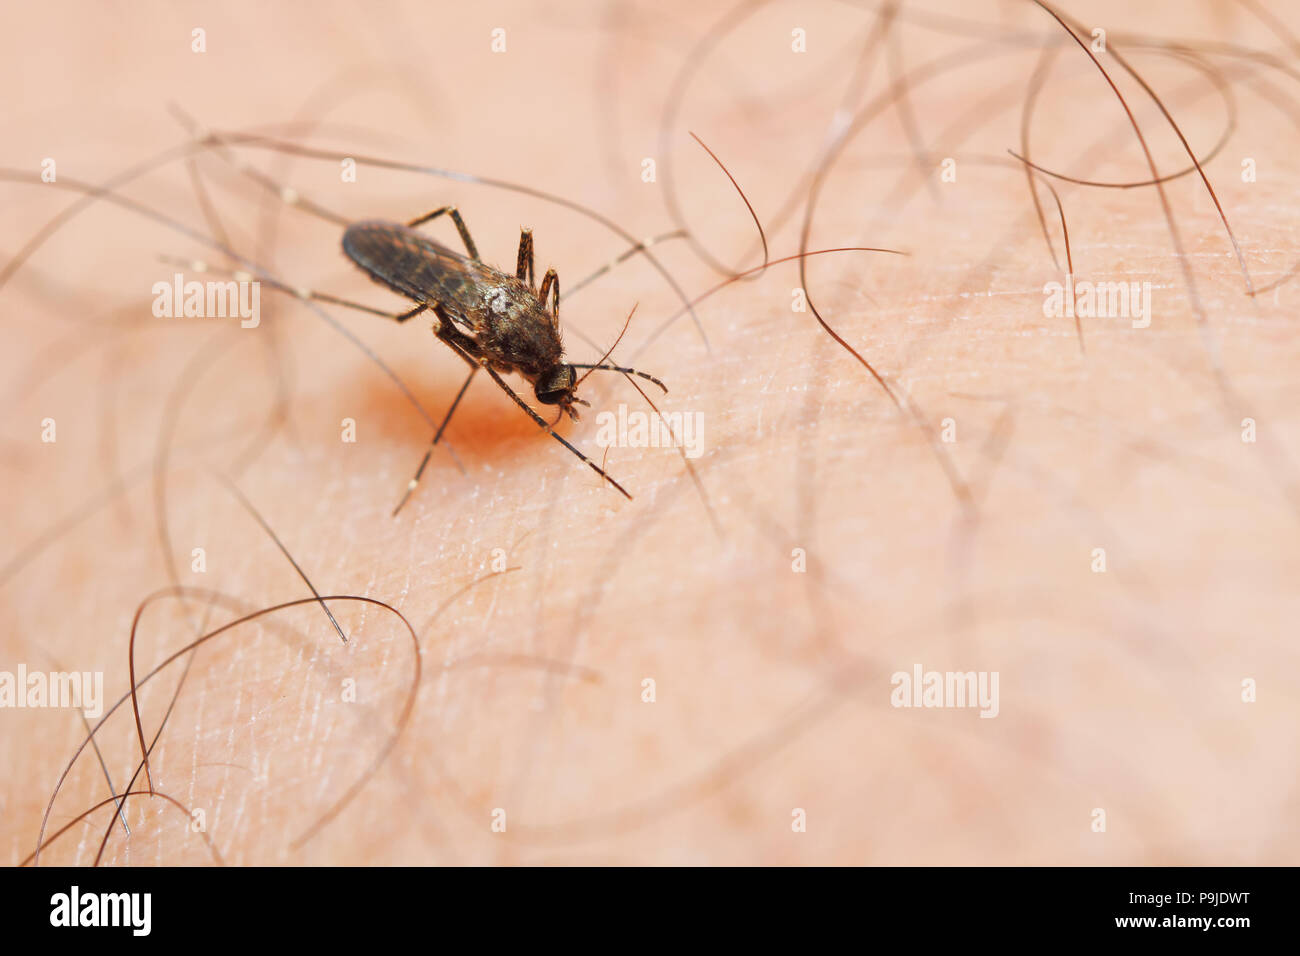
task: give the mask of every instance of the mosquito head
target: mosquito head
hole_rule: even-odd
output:
[[[574,421],[579,420],[574,404],[587,404],[575,396],[577,377],[573,366],[566,363],[559,363],[538,376],[534,385],[537,400],[541,403],[549,405],[559,405]]]

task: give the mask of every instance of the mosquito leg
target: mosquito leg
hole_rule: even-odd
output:
[[[429,307],[428,303],[423,303],[406,312],[397,314],[356,303],[327,294],[305,290],[306,297],[316,301],[320,301],[351,308],[394,320],[395,322],[402,323],[426,311]]]
[[[548,294],[552,295],[553,300],[552,317],[554,326],[558,331],[559,325],[559,310],[560,296],[558,274],[554,268],[549,268],[542,282],[538,297],[544,307]]]
[[[485,360],[476,359],[455,337],[454,327],[440,305],[435,304],[433,308],[441,323],[441,329],[437,332],[438,338],[464,359],[475,370],[481,366],[499,387],[544,430],[630,500],[632,497],[623,487],[598,465],[560,435],[517,394]],[[462,387],[462,393],[467,385]]]
[[[328,303],[345,307],[390,319],[402,323],[430,308],[429,303],[423,303],[404,313],[394,313],[355,302],[325,293],[317,292],[313,290],[294,287],[267,277],[258,280],[278,291],[303,299]],[[237,280],[249,281],[253,278],[250,274],[237,270],[215,268],[202,261],[165,256],[160,256],[161,261],[190,269],[194,272],[228,276]]]
[[[522,227],[518,250],[516,276],[519,281],[525,281],[530,289],[535,289],[534,256],[534,248],[531,228]]]
[[[471,237],[467,227],[456,206],[448,205],[437,209],[425,215],[416,218],[407,223],[408,228],[414,228],[430,221],[444,214],[450,215],[471,259],[476,261],[480,260],[477,248]]]
[[[543,429],[585,463],[627,498],[631,500],[632,496],[616,481],[598,465],[557,433],[506,383],[494,369],[485,365],[485,369],[498,386],[504,391]]]
[[[294,189],[278,182],[254,168],[241,156],[235,153],[221,135],[204,129],[191,117],[172,103],[168,109],[198,143],[213,145],[218,156],[234,168],[238,172],[279,197],[284,203],[346,228],[349,223],[346,218],[307,199]]]
[[[686,230],[677,230],[645,239],[627,249],[621,254],[590,274],[569,289],[567,294],[571,296],[576,292],[638,253],[643,252],[656,243],[672,239],[685,238],[688,234]]]
[[[434,450],[438,444],[453,415],[474,378],[479,366],[475,365],[470,370],[469,374],[457,394],[426,451],[414,476],[409,482],[407,488],[399,502],[392,512],[393,518],[397,515],[415,491]]]
[[[421,303],[421,304],[406,312],[394,317],[396,322],[401,323],[420,314],[429,308],[428,303]]]

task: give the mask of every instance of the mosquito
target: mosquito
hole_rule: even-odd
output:
[[[468,363],[470,371],[394,513],[400,510],[416,487],[435,446],[477,372],[482,368],[536,423],[627,498],[633,497],[596,463],[558,433],[500,376],[514,372],[529,382],[539,403],[560,408],[556,421],[565,414],[578,422],[577,405],[590,406],[576,394],[579,385],[592,371],[601,370],[640,376],[668,392],[661,380],[641,371],[607,363],[574,363],[565,360],[560,327],[560,283],[555,268],[548,269],[538,289],[535,276],[532,230],[522,227],[513,277],[483,262],[458,208],[446,205],[403,225],[378,219],[348,224],[341,243],[345,254],[374,281],[417,303],[413,309],[391,317],[400,324],[429,311],[435,316],[434,335]],[[467,251],[465,256],[417,230],[421,226],[445,214],[451,219]]]
[[[282,288],[297,296],[347,307],[404,323],[429,311],[435,318],[433,333],[470,366],[470,371],[439,426],[415,474],[393,512],[397,514],[413,494],[438,442],[480,368],[538,425],[628,499],[633,497],[606,471],[559,434],[502,379],[501,373],[517,373],[530,383],[539,404],[559,406],[556,424],[565,413],[574,421],[580,420],[575,405],[590,406],[575,391],[591,371],[602,370],[640,376],[668,392],[663,382],[647,373],[605,362],[618,342],[596,363],[565,362],[559,322],[560,290],[557,270],[549,268],[539,289],[536,285],[532,230],[522,227],[514,277],[483,262],[457,206],[447,204],[404,224],[381,220],[350,221],[271,179],[234,155],[221,135],[204,130],[174,104],[172,114],[202,143],[212,145],[235,169],[275,194],[287,204],[344,228],[342,247],[347,257],[374,281],[415,302],[415,307],[399,315],[313,290]],[[417,229],[445,214],[451,219],[467,252],[464,256]],[[643,249],[656,240],[645,240],[634,248]]]

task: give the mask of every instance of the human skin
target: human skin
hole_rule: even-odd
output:
[[[1028,2],[916,7],[959,20],[885,19],[873,3],[764,6],[701,57],[660,140],[676,77],[722,14],[693,5],[384,7],[39,5],[6,13],[4,166],[34,175],[51,156],[62,184],[3,183],[5,260],[77,195],[70,182],[98,183],[187,139],[167,103],[218,131],[265,129],[350,156],[381,156],[518,183],[593,208],[637,238],[672,232],[671,192],[702,247],[733,271],[762,263],[753,219],[692,131],[724,162],[765,226],[772,259],[797,254],[813,172],[846,113],[865,112],[818,191],[805,250],[885,246],[906,256],[846,250],[780,264],[707,297],[685,318],[642,346],[682,304],[651,264],[636,256],[576,293],[568,290],[630,245],[597,222],[550,202],[500,188],[379,169],[242,148],[242,160],[345,218],[403,221],[455,202],[487,261],[512,272],[521,224],[534,229],[538,272],[558,268],[565,341],[573,361],[596,361],[636,310],[613,357],[665,380],[660,410],[702,415],[702,454],[687,464],[675,449],[597,446],[598,412],[648,407],[620,376],[598,372],[583,383],[583,422],[557,426],[630,491],[629,502],[540,430],[480,374],[410,502],[391,515],[434,430],[392,381],[317,312],[261,283],[261,324],[152,316],[153,284],[183,270],[159,255],[232,267],[221,249],[104,200],[67,223],[1,289],[6,468],[0,668],[101,671],[109,704],[130,690],[132,620],[150,594],[185,587],[144,607],[133,646],[137,679],[201,635],[257,610],[313,594],[250,509],[255,509],[320,595],[364,596],[398,612],[353,599],[328,602],[349,644],[312,601],[223,631],[140,687],[140,729],[152,740],[151,783],[178,802],[131,796],[124,827],[103,807],[43,849],[39,862],[81,864],[102,863],[1273,864],[1297,862],[1296,527],[1300,514],[1294,285],[1297,153],[1292,81],[1255,61],[1210,59],[1233,91],[1237,121],[1227,146],[1204,165],[1260,295],[1251,297],[1215,204],[1195,173],[1163,184],[1176,240],[1156,189],[1094,189],[1057,181],[1077,279],[1151,282],[1150,327],[1119,317],[1081,319],[1044,316],[1044,283],[1064,280],[1065,252],[1055,201],[1038,185],[1056,265],[1014,151],[1042,42],[1060,42],[1032,115],[1031,159],[1083,179],[1150,180],[1140,141],[1098,68],[1042,8]],[[340,227],[286,206],[206,149],[193,177],[176,161],[120,189],[286,282],[399,313],[413,304],[366,280],[340,253]],[[0,859],[19,864],[35,851],[52,792],[87,730],[73,709],[0,709]],[[1244,4],[1093,4],[1086,13],[1123,55],[1139,34],[1284,52],[1288,40]],[[319,308],[390,365],[436,423],[458,391],[465,369],[420,317],[402,325],[326,304]],[[1185,60],[1131,52],[1200,156],[1229,123],[1218,88]],[[891,676],[924,670],[997,672],[998,713],[891,706]],[[110,794],[100,761],[87,749],[52,802],[46,837]],[[1162,175],[1189,165],[1177,136],[1105,53]],[[129,700],[95,734],[116,791],[138,771],[141,743]],[[679,237],[650,249],[692,298],[726,280]],[[798,306],[800,288],[890,389]],[[444,218],[420,228],[451,245],[456,232]],[[910,73],[962,49],[949,70]]]

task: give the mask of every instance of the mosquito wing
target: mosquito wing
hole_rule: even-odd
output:
[[[457,252],[421,233],[402,225],[381,221],[363,221],[349,226],[343,236],[343,248],[346,255],[375,281],[418,303],[438,303],[462,334],[478,342],[486,330],[490,310],[491,292],[509,278],[493,268]]]

